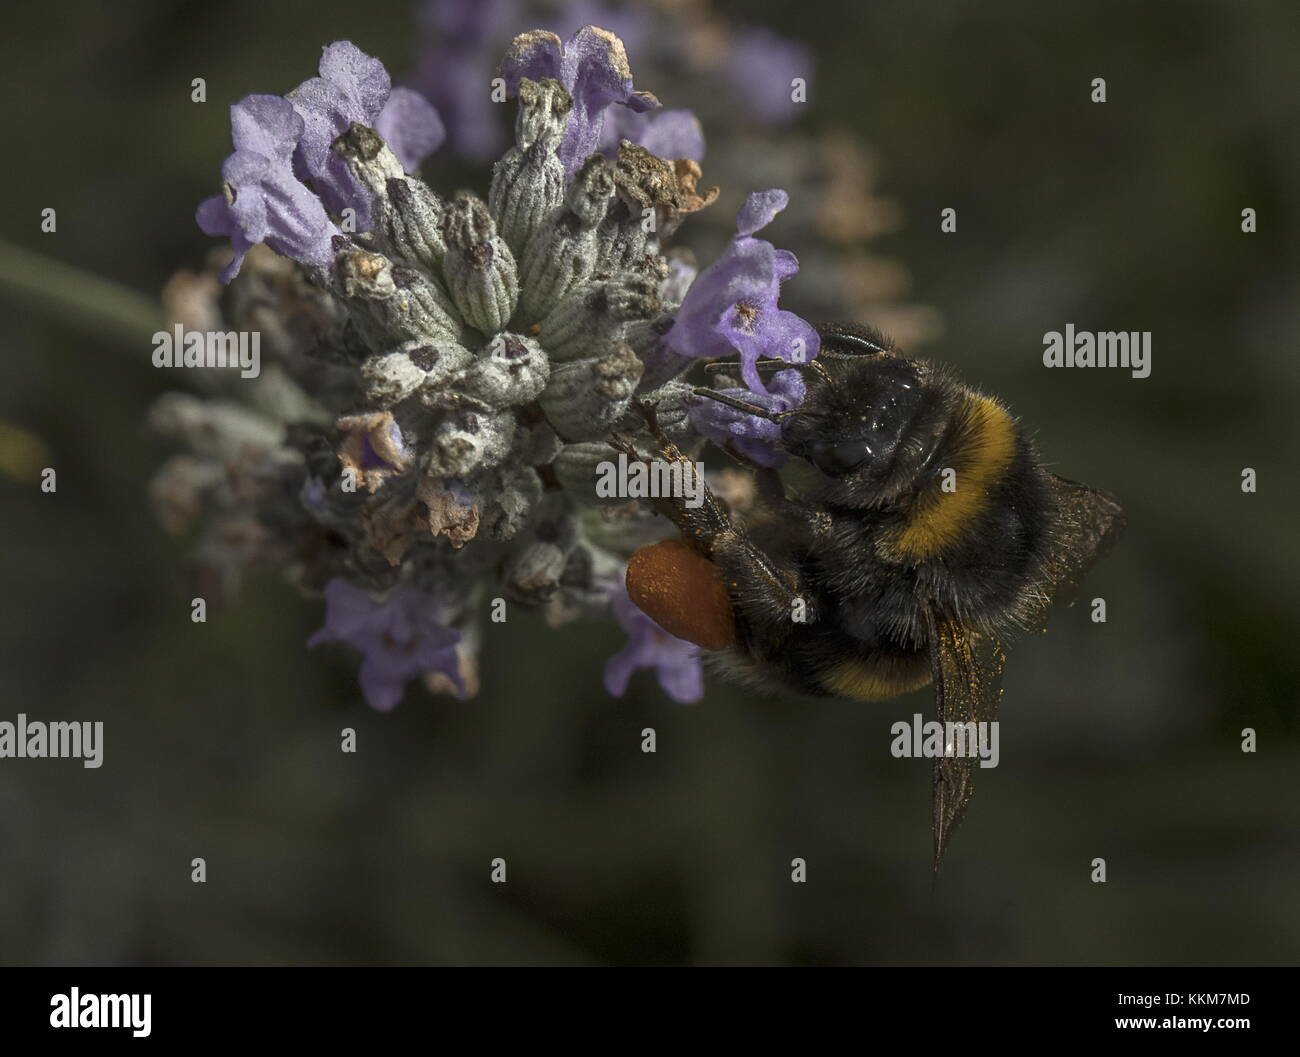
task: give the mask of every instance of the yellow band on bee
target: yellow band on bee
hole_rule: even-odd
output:
[[[855,659],[842,662],[823,674],[820,681],[828,691],[849,699],[869,701],[888,699],[927,685],[931,679],[931,671],[925,663],[912,668],[894,664],[877,664]]]
[[[1016,426],[1007,411],[991,398],[972,393],[967,396],[963,425],[957,448],[951,457],[955,465],[946,468],[955,471],[955,491],[945,491],[939,486],[920,497],[906,521],[882,540],[886,558],[895,561],[920,561],[936,556],[960,542],[969,525],[985,508],[989,491],[1002,477],[1014,458],[1016,445]]]

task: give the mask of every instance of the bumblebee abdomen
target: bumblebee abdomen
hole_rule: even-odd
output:
[[[923,643],[904,645],[886,638],[879,627],[868,628],[864,638],[852,633],[832,611],[826,611],[818,622],[781,641],[749,638],[742,633],[740,644],[723,658],[721,664],[732,676],[767,690],[791,689],[816,696],[832,696],[865,701],[885,700],[927,685],[931,677],[928,653]]]
[[[855,700],[870,701],[886,700],[928,685],[932,678],[927,656],[919,653],[909,658],[900,655],[880,654],[843,659],[818,674],[821,684],[830,694]]]

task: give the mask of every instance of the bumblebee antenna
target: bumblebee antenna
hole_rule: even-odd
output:
[[[827,371],[826,365],[817,360],[804,360],[799,363],[788,363],[784,360],[757,360],[753,365],[761,371],[769,371],[773,368],[789,368],[798,371],[806,367],[819,374],[822,381],[827,382],[831,381],[831,372]],[[721,363],[705,363],[705,372],[724,371],[741,366],[728,360]],[[850,354],[827,352],[829,356],[839,355],[842,360]]]
[[[794,409],[786,411],[775,412],[756,404],[737,399],[718,391],[705,387],[696,387],[692,390],[695,395],[711,399],[747,413],[779,424],[788,417],[801,413],[801,409]]]
[[[790,368],[796,369],[809,365],[812,360],[799,363],[793,363],[775,358],[770,359],[762,359],[755,361],[755,367],[760,370],[768,370]],[[735,361],[714,361],[704,365],[704,371],[713,372],[739,368],[741,363]]]

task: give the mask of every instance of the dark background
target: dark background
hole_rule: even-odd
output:
[[[191,221],[229,149],[226,104],[250,91],[284,91],[313,72],[321,44],[348,36],[399,73],[413,62],[408,4],[29,4],[7,12],[0,54],[5,196],[0,232],[0,416],[45,446],[0,477],[5,547],[0,554],[0,716],[105,721],[105,765],[0,759],[0,959],[9,963],[857,963],[1294,964],[1300,951],[1296,597],[1300,596],[1295,478],[1300,292],[1299,12],[1290,1],[1100,5],[1091,2],[790,4],[723,4],[723,10],[807,41],[818,62],[807,126],[847,125],[875,146],[909,222],[877,246],[912,269],[915,296],[943,314],[946,333],[924,350],[1016,408],[1057,470],[1116,492],[1129,510],[1130,531],[1083,591],[1108,600],[1109,622],[1092,624],[1085,604],[1057,613],[1050,634],[1021,643],[1008,662],[1000,767],[986,773],[936,887],[929,878],[929,766],[889,755],[889,724],[930,706],[926,692],[886,705],[756,697],[713,679],[700,706],[674,706],[644,674],[618,702],[604,696],[600,668],[623,639],[615,626],[589,622],[552,633],[529,617],[491,628],[479,698],[463,704],[412,688],[392,715],[362,704],[349,657],[303,647],[322,614],[271,573],[251,575],[240,603],[194,625],[177,578],[187,547],[155,526],[145,489],[168,449],[143,423],[150,401],[175,381],[148,367],[158,290],[176,268],[199,266],[210,243]],[[1043,369],[1041,335],[1064,326],[1153,331],[1153,373]],[[59,492],[42,495],[31,470],[56,466]],[[487,882],[494,856],[509,860],[509,884]],[[958,209],[958,234],[940,234],[939,210]],[[358,729],[359,752],[339,753],[342,726]],[[189,102],[192,77],[208,78],[208,104]],[[792,857],[808,860],[808,884],[789,883]],[[208,884],[189,882],[192,857],[207,858]],[[39,233],[43,207],[58,208],[58,233]],[[1241,494],[1242,467],[1258,470],[1259,494]],[[638,750],[644,726],[658,729],[658,754]],[[1094,76],[1107,78],[1108,103],[1088,101]],[[1107,859],[1108,883],[1090,883],[1092,858]],[[1258,209],[1258,234],[1240,232],[1245,206]],[[1258,730],[1259,752],[1239,751],[1245,726]]]

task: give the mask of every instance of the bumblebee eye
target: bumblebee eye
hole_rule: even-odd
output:
[[[853,471],[873,456],[873,450],[867,441],[859,439],[811,445],[807,456],[819,470],[828,476],[842,476]]]

